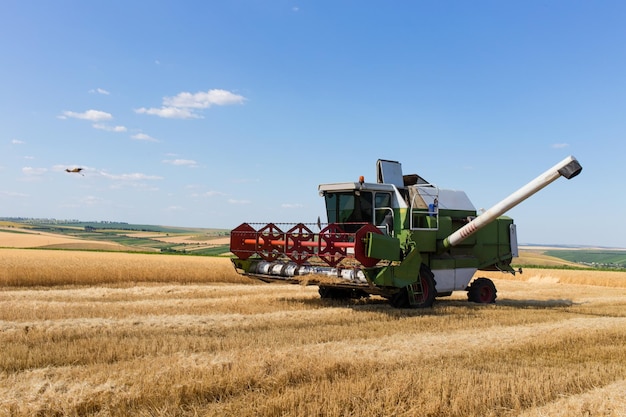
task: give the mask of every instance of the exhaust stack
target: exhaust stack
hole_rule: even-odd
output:
[[[582,167],[575,157],[569,156],[506,198],[490,208],[482,214],[446,238],[443,242],[443,248],[445,249],[458,244],[509,210],[559,178],[561,176],[570,179],[576,176],[582,171]]]

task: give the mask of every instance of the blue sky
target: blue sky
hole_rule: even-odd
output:
[[[325,211],[317,190],[318,183],[353,181],[360,175],[374,182],[376,159],[400,160],[405,173],[418,173],[440,187],[465,190],[477,209],[491,206],[572,153],[585,167],[581,175],[570,181],[560,179],[508,213],[516,220],[520,243],[554,243],[626,247],[626,223],[620,219],[626,205],[622,169],[626,147],[626,3],[619,1],[293,1],[41,1],[5,0],[0,6],[0,216],[43,217],[196,227],[233,228],[243,222],[314,222]],[[63,171],[76,166],[84,167],[84,176]]]

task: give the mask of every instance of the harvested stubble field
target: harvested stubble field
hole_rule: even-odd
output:
[[[528,269],[516,278],[492,273],[498,287],[498,303],[486,306],[468,304],[463,293],[439,300],[431,310],[395,310],[380,299],[341,302],[320,300],[315,287],[250,283],[234,274],[227,259],[100,253],[5,249],[0,251],[0,415],[21,416],[41,415],[290,416],[626,416],[626,273]],[[178,274],[163,273],[177,268]]]

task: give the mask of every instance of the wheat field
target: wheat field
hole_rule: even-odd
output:
[[[25,228],[17,228],[3,227],[0,223],[0,247],[9,248],[59,247],[63,247],[68,248],[75,245],[74,249],[80,249],[103,250],[111,251],[118,250],[131,250],[133,249],[113,242],[88,240],[46,232],[29,230]]]
[[[438,300],[433,308],[421,310],[393,309],[381,298],[345,301],[320,300],[315,287],[255,283],[235,274],[228,259],[158,255],[5,249],[0,254],[0,416],[527,416],[626,416],[626,273],[529,269],[516,276],[489,273],[499,289],[496,305],[469,305],[463,292]]]

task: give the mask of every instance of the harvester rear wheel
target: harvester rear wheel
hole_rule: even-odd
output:
[[[472,302],[486,304],[494,303],[497,297],[497,291],[495,285],[492,280],[482,277],[478,278],[472,282],[468,289],[468,300]]]

